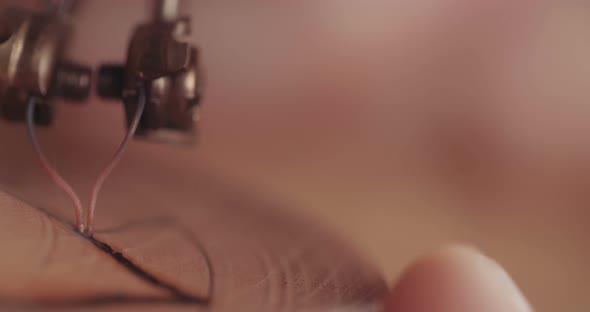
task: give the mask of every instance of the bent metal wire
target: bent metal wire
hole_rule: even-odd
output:
[[[50,126],[54,121],[54,98],[58,97],[75,102],[83,102],[89,97],[92,75],[89,67],[71,62],[63,58],[72,29],[70,15],[80,2],[73,0],[45,0],[40,11],[11,8],[0,10],[0,118],[17,122],[26,122],[31,143],[42,166],[59,188],[67,194],[74,206],[77,230],[91,236],[97,200],[102,184],[119,161],[134,136],[175,144],[190,144],[194,142],[203,84],[198,49],[189,43],[190,27],[190,17],[179,16],[178,0],[155,0],[152,20],[137,27],[130,40],[126,63],[122,65],[104,65],[99,69],[97,87],[99,96],[109,99],[118,99],[122,101],[127,122],[127,133],[117,152],[99,175],[92,189],[85,223],[81,200],[69,183],[52,167],[42,150],[35,134],[35,125]]]

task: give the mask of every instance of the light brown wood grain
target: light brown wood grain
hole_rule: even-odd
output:
[[[24,167],[13,165],[23,160],[28,161],[29,146],[13,149],[16,157],[4,160],[1,171],[5,181],[19,180],[32,187],[20,187],[18,182],[4,184],[0,205],[3,256],[0,260],[0,275],[7,277],[0,282],[0,306],[22,308],[36,306],[44,308],[75,309],[81,307],[116,311],[124,307],[160,307],[166,311],[184,310],[186,305],[214,311],[275,311],[285,308],[305,311],[319,309],[378,306],[386,288],[380,274],[348,247],[312,223],[283,215],[285,209],[275,209],[284,203],[270,199],[260,198],[246,188],[235,186],[208,173],[170,171],[168,166],[151,157],[142,157],[136,162],[130,161],[135,152],[130,153],[117,173],[112,177],[100,199],[94,238],[104,242],[162,283],[172,286],[184,295],[211,301],[205,304],[192,302],[165,288],[146,281],[72,230],[72,207],[43,174],[34,162]],[[88,174],[75,165],[61,172],[76,185],[82,185]],[[44,142],[54,146],[68,144],[68,138]],[[88,159],[95,153],[89,148],[78,159]],[[59,149],[69,155],[68,149],[63,146]],[[17,134],[20,127],[13,127]],[[15,195],[31,204],[19,200]]]

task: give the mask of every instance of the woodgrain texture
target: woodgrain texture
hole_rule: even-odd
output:
[[[314,225],[291,216],[283,216],[284,210],[275,208],[283,203],[265,199],[204,173],[181,174],[176,171],[170,172],[148,156],[137,162],[127,162],[106,186],[105,193],[99,200],[96,231],[92,241],[72,230],[72,209],[34,162],[21,166],[15,164],[30,160],[27,145],[13,151],[18,157],[4,159],[0,169],[4,181],[0,198],[0,245],[3,249],[0,266],[0,307],[39,310],[76,310],[81,308],[108,311],[151,309],[165,311],[205,310],[210,311],[308,311],[342,309],[369,311],[377,308],[386,286],[378,273],[345,246]],[[78,185],[87,177],[86,171],[69,165],[64,174]],[[87,150],[81,159],[89,159],[94,152]],[[54,144],[63,145],[67,140],[50,141]],[[30,203],[19,200],[14,194]]]

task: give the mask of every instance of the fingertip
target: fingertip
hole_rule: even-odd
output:
[[[422,257],[412,264],[399,279],[385,303],[385,311],[390,312],[493,312],[497,311],[514,312],[530,312],[532,309],[514,282],[500,265],[472,247],[460,245],[447,247]]]

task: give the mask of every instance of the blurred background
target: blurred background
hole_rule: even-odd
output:
[[[140,143],[133,147],[161,160],[169,170],[185,171],[200,167],[289,202],[291,211],[316,220],[349,242],[392,282],[414,257],[445,244],[460,242],[476,245],[510,271],[538,311],[582,311],[590,308],[590,250],[588,243],[590,216],[590,104],[590,52],[590,7],[583,1],[431,0],[311,1],[182,1],[182,10],[193,17],[193,40],[201,49],[207,80],[198,147],[191,150]],[[123,61],[132,27],[150,15],[145,1],[85,0],[76,16],[76,32],[70,56],[93,65]],[[122,136],[122,107],[93,98],[87,107],[61,106],[53,135],[69,137],[73,149],[104,147],[105,160]]]

